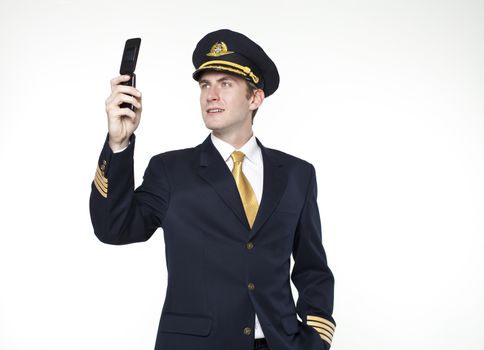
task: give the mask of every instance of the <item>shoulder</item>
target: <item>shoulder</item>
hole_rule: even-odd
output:
[[[200,149],[199,151],[200,145],[199,146],[181,149],[166,151],[153,156],[150,161],[150,166],[154,166],[175,167],[185,164],[192,164],[194,160],[196,160],[199,155]]]
[[[263,147],[263,153],[266,157],[265,164],[269,163],[273,166],[279,168],[277,171],[283,171],[286,175],[289,181],[293,183],[299,183],[303,185],[308,185],[316,175],[314,166],[306,160],[284,152],[279,150]]]
[[[263,147],[263,154],[265,153],[268,158],[275,162],[285,166],[296,167],[300,169],[312,169],[313,165],[309,162],[303,159],[298,157],[279,150],[265,147]]]

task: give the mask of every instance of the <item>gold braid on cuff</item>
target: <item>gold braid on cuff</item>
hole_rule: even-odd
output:
[[[331,345],[333,337],[335,330],[335,325],[330,321],[324,318],[317,316],[307,315],[307,325],[311,326],[317,331],[321,338],[327,342]]]
[[[104,171],[100,169],[99,164],[96,170],[94,181],[95,186],[99,193],[105,198],[107,198],[108,190],[108,180],[104,175]]]

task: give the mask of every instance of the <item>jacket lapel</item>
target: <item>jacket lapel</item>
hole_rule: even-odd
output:
[[[245,227],[249,228],[248,222],[233,176],[222,157],[213,144],[209,135],[201,145],[199,175],[214,188],[217,193],[226,204],[230,208]]]
[[[264,147],[257,138],[257,142],[261,149],[264,165],[263,194],[257,215],[253,227],[249,234],[249,240],[253,238],[254,236],[272,214],[279,202],[285,190],[287,182],[287,175],[279,158],[275,152]]]
[[[206,182],[210,184],[225,203],[234,213],[242,224],[249,230],[249,224],[233,177],[224,160],[213,144],[209,135],[201,145],[199,174]],[[257,138],[257,143],[261,149],[264,165],[264,169],[263,192],[257,215],[253,226],[249,233],[248,240],[252,239],[257,232],[264,224],[271,215],[279,202],[285,189],[287,182],[287,175],[279,158],[276,153],[272,150],[265,148]]]

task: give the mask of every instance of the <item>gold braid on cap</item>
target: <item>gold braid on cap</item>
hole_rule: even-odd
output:
[[[221,60],[211,60],[213,61],[208,61],[202,64],[198,69],[218,69],[225,70],[239,74],[245,76],[249,76],[256,85],[260,80],[251,70],[250,67],[240,65],[229,61]]]

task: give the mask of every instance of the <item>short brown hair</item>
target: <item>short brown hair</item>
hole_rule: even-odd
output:
[[[246,80],[247,85],[246,94],[247,99],[249,99],[253,96],[254,92],[258,89],[255,84],[250,81]],[[253,122],[253,121],[258,109],[254,109],[252,113],[252,124]]]

